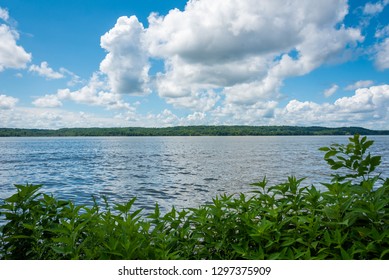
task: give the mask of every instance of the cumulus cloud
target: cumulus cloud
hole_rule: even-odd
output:
[[[29,71],[31,72],[35,72],[39,75],[46,78],[47,79],[59,79],[64,78],[64,75],[62,73],[54,71],[53,69],[49,67],[47,62],[46,61],[42,61],[40,65],[32,65],[29,67]]]
[[[31,61],[31,54],[26,52],[23,47],[17,45],[16,41],[20,38],[18,32],[12,29],[6,24],[1,24],[0,27],[0,72],[7,68],[12,68],[16,69],[25,68],[27,63]],[[3,18],[6,18],[6,13],[5,15],[3,11]]]
[[[111,90],[116,93],[147,94],[153,86],[161,98],[177,107],[189,108],[195,111],[207,112],[216,107],[219,100],[224,97],[225,104],[233,103],[247,105],[277,100],[281,95],[280,90],[285,78],[306,74],[326,63],[330,63],[351,58],[349,50],[365,39],[359,29],[345,27],[342,23],[348,9],[347,0],[331,0],[318,3],[308,0],[295,0],[286,2],[281,0],[268,1],[242,0],[188,1],[184,10],[173,9],[165,16],[151,14],[148,19],[149,24],[146,29],[135,16],[119,18],[114,27],[101,37],[101,45],[108,53],[100,65],[100,70],[107,75]],[[151,58],[164,61],[164,70],[155,75],[155,79],[149,76]],[[201,102],[195,101],[201,98]]]
[[[107,90],[105,81],[101,80],[99,74],[94,73],[88,84],[80,89],[75,91],[71,91],[70,89],[63,89],[58,91],[57,94],[58,98],[62,100],[71,100],[77,103],[87,104],[95,106],[100,106],[104,107],[108,109],[122,109],[133,110],[129,103],[124,102],[121,97],[121,95]]]
[[[290,1],[286,3],[280,0],[259,2],[255,0],[240,1],[236,0],[223,1],[219,0],[207,1],[189,1],[184,11],[172,10],[164,17],[153,14],[148,18],[150,26],[147,31],[147,37],[150,44],[150,51],[154,56],[169,57],[177,55],[187,61],[205,63],[206,61],[214,63],[240,59],[250,56],[280,53],[301,42],[302,38],[301,32],[308,22],[317,26],[330,27],[342,20],[347,13],[347,1],[326,1],[319,4],[311,1]]]
[[[330,87],[331,88],[326,89],[323,93],[325,97],[329,97],[333,95],[339,88],[339,86],[335,84]]]
[[[368,87],[375,83],[371,80],[361,80],[359,81],[358,81],[353,84],[351,84],[345,87],[345,90],[351,91],[354,90],[361,88]]]
[[[15,106],[18,101],[18,99],[13,97],[2,94],[0,96],[0,110],[6,110],[11,109]]]
[[[105,49],[108,53],[100,65],[100,70],[108,76],[109,83],[113,92],[118,93],[124,93],[140,95],[146,94],[150,92],[148,88],[148,72],[150,68],[146,51],[142,43],[142,39],[144,31],[144,27],[135,16],[128,17],[124,16],[118,19],[114,27],[101,37],[101,47]]]
[[[63,105],[61,101],[66,100],[70,100],[77,103],[90,105],[95,106],[99,106],[114,110],[136,110],[131,105],[123,100],[121,94],[114,93],[108,90],[106,83],[101,77],[100,73],[94,73],[91,78],[87,85],[83,86],[81,89],[72,91],[68,88],[58,90],[56,94],[51,95],[47,95],[40,97],[33,101],[33,104],[38,107],[59,107]]]
[[[343,97],[339,99],[334,104],[344,111],[356,113],[359,112],[369,112],[375,114],[380,114],[380,112],[387,115],[388,111],[387,108],[389,108],[389,85],[383,85],[379,86],[373,86],[369,88],[361,88],[356,90],[354,95],[350,97]]]
[[[229,0],[225,1],[220,0],[208,1],[189,1],[184,11],[172,10],[165,16],[153,14],[149,16],[149,26],[145,31],[144,40],[151,56],[165,60],[165,72],[158,74],[156,83],[159,95],[169,100],[193,97],[197,91],[217,90],[226,96],[226,103],[253,104],[261,100],[277,99],[284,79],[291,76],[304,75],[327,62],[345,58],[345,51],[364,39],[359,30],[345,27],[341,24],[348,11],[347,1],[324,1],[320,3],[309,1],[290,1],[286,4],[282,1]]]
[[[349,97],[343,97],[338,99],[333,103],[329,103],[319,104],[314,102],[293,100],[288,103],[285,108],[277,110],[278,121],[295,125],[311,125],[313,124],[331,126],[347,126],[354,125],[359,126],[363,123],[363,126],[378,129],[387,129],[387,124],[389,121],[389,85],[385,84],[380,86],[373,86],[369,88],[361,88],[356,90],[354,95]]]

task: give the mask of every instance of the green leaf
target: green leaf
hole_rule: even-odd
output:
[[[15,239],[31,239],[34,237],[27,235],[14,235],[10,238]]]
[[[342,259],[345,260],[350,260],[353,258],[347,253],[349,252],[345,251],[342,247],[340,248]]]
[[[317,246],[319,243],[319,241],[315,241],[311,243],[311,245],[316,251]]]
[[[71,251],[69,249],[64,247],[52,246],[51,249],[55,252],[59,254],[63,254],[65,255],[71,253]]]
[[[374,141],[372,140],[368,140],[370,141],[366,141],[363,145],[363,152],[365,152],[369,147],[373,145]]]
[[[23,227],[27,228],[26,229],[32,230],[36,227],[34,225],[30,224],[23,223]]]
[[[387,259],[386,256],[388,253],[389,255],[389,249],[387,249],[383,251],[380,256],[380,259]]]
[[[336,155],[337,153],[338,155],[338,151],[334,150],[330,150],[332,151],[328,151],[325,155],[324,158],[327,159]]]

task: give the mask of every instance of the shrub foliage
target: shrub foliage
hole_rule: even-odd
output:
[[[174,208],[162,215],[157,204],[152,214],[142,216],[141,209],[133,210],[134,199],[124,204],[111,205],[106,201],[104,207],[95,202],[93,206],[76,205],[71,201],[59,200],[40,191],[41,185],[16,185],[17,192],[0,203],[0,216],[4,221],[0,233],[0,259],[294,259],[389,259],[389,181],[374,173],[381,160],[380,156],[372,156],[368,149],[374,142],[355,134],[346,145],[335,144],[319,149],[325,153],[324,158],[333,170],[337,170],[330,183],[322,183],[325,189],[303,185],[303,179],[289,177],[285,183],[268,187],[266,179],[253,184],[254,190],[252,194],[222,195],[215,198],[207,205],[178,211]]]

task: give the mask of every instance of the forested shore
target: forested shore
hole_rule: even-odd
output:
[[[296,126],[177,126],[175,127],[152,128],[140,127],[127,127],[121,128],[117,127],[109,128],[73,128],[51,129],[31,129],[9,128],[0,128],[0,137],[49,137],[94,136],[267,136],[278,135],[282,136],[293,135],[352,135],[356,134],[365,135],[389,135],[389,130],[372,130],[359,127],[340,127],[334,128],[315,126],[308,127]]]

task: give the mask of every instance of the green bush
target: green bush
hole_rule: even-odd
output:
[[[333,174],[331,182],[323,184],[324,192],[314,186],[303,186],[303,179],[290,178],[283,184],[268,187],[266,179],[253,184],[254,190],[252,194],[222,195],[213,199],[212,203],[179,211],[174,208],[166,214],[161,214],[157,204],[152,214],[141,216],[141,210],[133,210],[134,198],[125,204],[110,205],[107,200],[102,208],[95,201],[94,206],[76,205],[69,201],[60,200],[40,192],[40,185],[16,185],[17,192],[0,203],[0,215],[5,221],[0,234],[0,259],[294,259],[389,259],[389,181],[374,173],[381,160],[380,156],[373,156],[367,151],[374,142],[355,134],[346,146],[336,144],[319,149],[325,153],[324,158],[333,170],[337,170],[338,174]]]

